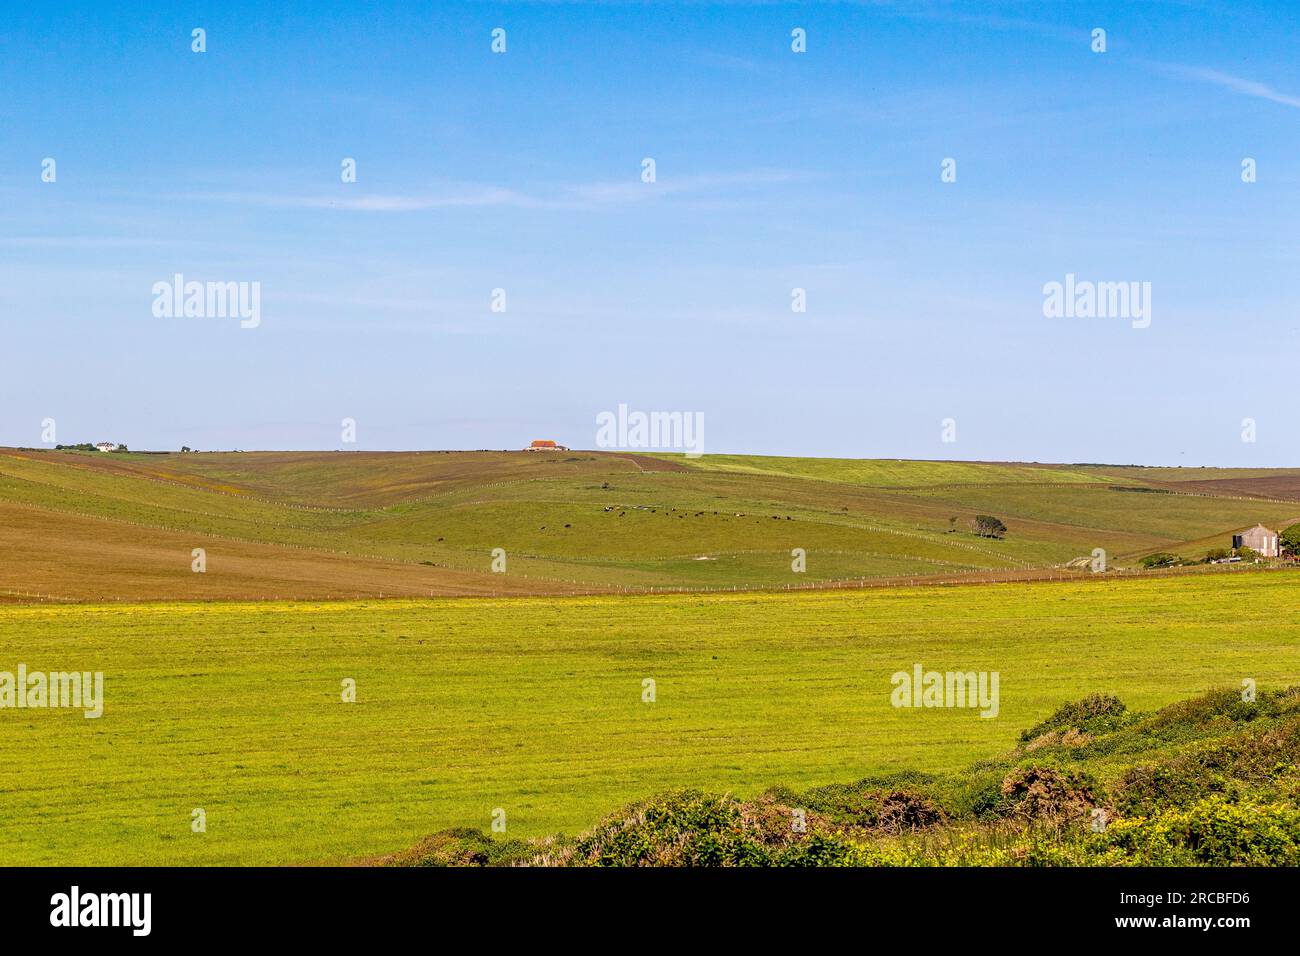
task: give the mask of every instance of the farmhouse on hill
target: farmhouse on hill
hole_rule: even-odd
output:
[[[1264,557],[1278,557],[1280,553],[1278,532],[1271,530],[1258,523],[1256,526],[1233,536],[1233,548],[1239,548],[1246,547],[1254,550]]]
[[[95,445],[96,449],[101,452],[114,452],[117,448],[117,444],[110,442],[100,442]]]
[[[569,451],[567,447],[559,445],[554,441],[550,440],[534,440],[525,451]]]

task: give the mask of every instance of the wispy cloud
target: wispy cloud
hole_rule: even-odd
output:
[[[408,194],[387,194],[365,193],[356,196],[296,195],[287,193],[209,192],[185,195],[179,198],[223,202],[272,208],[321,209],[368,212],[408,212],[455,207],[511,206],[517,207],[543,205],[530,197],[512,190],[488,187],[430,193]]]
[[[606,204],[621,204],[650,201],[666,196],[686,194],[715,198],[731,190],[747,186],[777,184],[805,178],[802,174],[780,170],[750,170],[724,174],[708,174],[674,177],[670,175],[662,176],[653,184],[642,183],[638,180],[625,180],[566,186],[563,191],[570,201],[593,205]]]
[[[22,247],[47,248],[123,248],[169,246],[188,244],[188,240],[181,240],[157,237],[149,238],[110,236],[14,236],[0,238],[0,245]]]
[[[283,209],[326,209],[361,212],[397,213],[461,207],[502,207],[535,209],[588,208],[646,202],[673,196],[692,195],[713,200],[735,189],[756,185],[777,184],[805,178],[803,174],[789,171],[760,169],[721,174],[705,174],[676,177],[663,175],[652,185],[638,179],[560,185],[530,193],[503,187],[457,184],[433,190],[408,193],[363,193],[359,195],[340,195],[218,191],[186,194],[176,199],[220,202]]]
[[[1166,75],[1214,84],[1241,94],[1278,103],[1295,108],[1300,108],[1300,97],[1282,93],[1263,83],[1235,76],[1214,70],[1177,64],[1152,62],[1151,66]]]

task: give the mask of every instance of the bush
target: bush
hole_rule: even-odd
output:
[[[976,515],[972,522],[972,528],[977,536],[1000,539],[1004,537],[1008,529],[1000,519],[990,515]]]
[[[940,824],[944,821],[945,815],[927,796],[911,790],[896,790],[887,792],[868,794],[867,825],[886,833],[895,834],[914,832]]]
[[[1171,567],[1181,563],[1181,558],[1169,552],[1158,552],[1146,556],[1140,559],[1139,564],[1142,568],[1147,569]]]
[[[1014,768],[1004,779],[1001,788],[1002,804],[1000,808],[1002,815],[1034,820],[1068,820],[1083,816],[1097,804],[1091,785],[1083,775],[1074,771],[1064,771],[1047,767],[1031,766]]]
[[[587,835],[579,839],[566,861],[571,865],[620,866],[759,866],[776,864],[782,847],[805,838],[805,833],[794,831],[791,809],[774,803],[744,804],[728,796],[713,796],[685,789],[630,807],[606,819]],[[813,829],[816,821],[810,821],[807,829]]]
[[[440,831],[425,838],[410,849],[386,858],[382,863],[392,866],[450,867],[505,865],[535,854],[537,849],[524,840],[499,840],[474,828],[462,827]]]
[[[1119,718],[1127,712],[1126,706],[1117,696],[1102,694],[1093,694],[1078,701],[1064,704],[1053,714],[1045,720],[1021,733],[1020,738],[1022,742],[1030,741],[1048,732],[1075,729],[1091,733],[1105,732],[1115,729],[1120,723]]]
[[[1185,810],[1171,810],[1154,816],[1120,820],[1107,829],[1100,844],[1121,849],[1126,860],[1153,865],[1262,866],[1295,866],[1300,864],[1300,808],[1279,804],[1260,806],[1247,803],[1234,804],[1217,795],[1204,800]]]
[[[1145,813],[1158,808],[1190,806],[1209,794],[1243,795],[1249,793],[1258,796],[1274,789],[1274,782],[1294,775],[1300,763],[1300,725],[1290,724],[1246,733],[1207,747],[1199,747],[1153,764],[1130,767],[1120,778],[1114,791],[1117,807],[1129,814]]]
[[[812,834],[807,840],[792,846],[781,854],[776,861],[777,865],[787,867],[813,867],[865,865],[862,848],[854,845],[838,835]]]

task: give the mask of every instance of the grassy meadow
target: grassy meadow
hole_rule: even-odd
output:
[[[1021,729],[1091,692],[1119,694],[1130,707],[1149,709],[1252,677],[1265,687],[1296,682],[1300,665],[1291,569],[1198,568],[1163,577],[1101,576],[1061,567],[1100,546],[1122,572],[1157,549],[1198,556],[1256,521],[1282,528],[1300,516],[1300,470],[1147,469],[1118,466],[618,454],[610,452],[290,452],[159,454],[0,449],[0,670],[103,671],[107,698],[101,719],[63,710],[0,710],[0,864],[269,864],[379,859],[443,827],[487,827],[500,807],[512,838],[580,832],[625,803],[686,786],[751,798],[771,785],[807,789],[897,772],[951,773],[1012,748]],[[890,675],[919,663],[932,670],[999,671],[1002,709],[995,720],[968,710],[900,710],[889,706]],[[996,514],[1009,528],[1001,541],[972,534],[974,515]],[[960,586],[900,587],[893,582],[967,581]],[[190,832],[194,809],[206,811],[207,833]],[[490,570],[494,548],[509,556],[505,574]],[[791,570],[794,548],[806,551],[807,573]],[[193,548],[205,550],[206,572],[191,571]],[[343,680],[356,681],[356,703],[341,701]],[[642,702],[644,680],[655,681],[655,702]]]
[[[1145,553],[1186,549],[1190,558],[1229,544],[1233,531],[1261,522],[1280,528],[1300,517],[1300,471],[1156,469],[999,463],[707,456],[697,459],[595,452],[344,452],[139,454],[0,449],[0,601],[274,600],[765,588],[1049,571],[1102,547],[1116,568],[1132,568]],[[976,514],[996,514],[1010,529],[1003,541],[975,536],[970,526]],[[190,553],[199,546],[209,555],[209,573],[190,574]],[[490,573],[491,553],[499,547],[508,554],[507,574]],[[791,552],[798,547],[808,555],[806,573],[791,571]]]
[[[1294,623],[1296,583],[1290,572],[1236,572],[1188,577],[831,592],[317,602],[0,606],[0,668],[104,671],[105,713],[96,720],[59,708],[0,713],[0,864],[264,864],[349,861],[397,851],[444,826],[488,828],[494,808],[505,810],[508,836],[582,831],[618,805],[681,786],[752,796],[774,783],[802,789],[900,770],[948,773],[1013,747],[1021,730],[1047,717],[1062,703],[1094,692],[1117,693],[1133,708],[1149,709],[1251,676],[1265,689],[1300,679],[1300,630]],[[996,670],[1001,674],[1000,716],[983,720],[974,711],[893,709],[889,676],[916,663],[938,670]],[[194,808],[206,810],[207,833],[190,832]],[[356,680],[357,702],[341,702],[343,679]],[[645,678],[656,681],[655,702],[641,701]]]

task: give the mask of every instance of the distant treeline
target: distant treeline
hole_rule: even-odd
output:
[[[97,451],[98,450],[95,444],[86,442],[67,445],[59,444],[55,446],[55,450]],[[115,452],[128,452],[129,450],[125,444],[119,444],[112,450]]]

